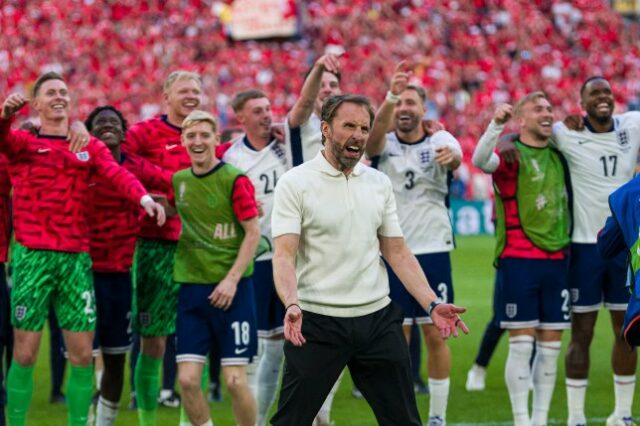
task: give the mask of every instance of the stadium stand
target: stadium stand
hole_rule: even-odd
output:
[[[558,1],[554,0],[374,0],[344,0],[291,2],[291,10],[302,15],[301,37],[292,40],[235,42],[219,17],[225,3],[208,0],[159,0],[131,1],[62,0],[38,2],[18,0],[3,2],[0,15],[3,36],[0,41],[0,93],[28,88],[44,70],[62,71],[78,99],[77,113],[83,118],[96,105],[108,103],[120,108],[131,122],[160,112],[160,83],[169,72],[182,67],[202,72],[208,105],[226,126],[234,123],[229,101],[234,92],[256,86],[267,92],[272,101],[275,117],[282,119],[294,102],[306,71],[327,46],[344,49],[342,90],[362,93],[379,102],[388,88],[384,80],[399,59],[407,59],[416,79],[429,89],[431,117],[439,118],[460,141],[468,160],[485,124],[490,120],[495,104],[521,97],[524,93],[542,89],[547,93],[560,119],[566,112],[578,112],[578,86],[589,75],[603,75],[611,81],[619,103],[618,112],[640,102],[640,23],[623,19],[601,0]],[[476,172],[468,162],[469,174]]]

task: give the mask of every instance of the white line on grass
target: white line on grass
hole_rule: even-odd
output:
[[[471,422],[453,423],[449,423],[450,426],[509,426],[513,425],[513,421],[504,421],[500,422],[495,422],[477,423]],[[602,423],[606,421],[606,418],[591,418],[587,419],[587,423]],[[547,424],[566,424],[566,419],[563,420],[559,419],[549,419]]]

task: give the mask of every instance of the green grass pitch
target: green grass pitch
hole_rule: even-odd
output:
[[[491,315],[491,300],[494,272],[492,267],[493,237],[463,237],[458,239],[458,247],[453,253],[453,268],[456,303],[469,309],[463,317],[471,329],[471,334],[450,341],[453,359],[451,378],[451,389],[447,419],[449,425],[481,423],[488,424],[509,424],[511,417],[509,400],[503,378],[507,346],[504,336],[488,369],[487,388],[484,392],[469,393],[464,388],[467,371],[472,364],[486,323]],[[613,388],[610,364],[610,352],[612,336],[610,322],[606,311],[601,311],[591,355],[590,387],[587,394],[586,411],[591,424],[604,424],[604,420],[613,410]],[[66,411],[64,406],[48,404],[50,378],[48,370],[48,349],[45,338],[42,345],[36,371],[33,399],[28,418],[28,425],[55,426],[66,424]],[[375,420],[366,402],[351,397],[351,380],[345,376],[334,404],[332,418],[338,426],[375,425]],[[550,424],[566,424],[566,396],[564,386],[564,363],[561,357],[558,377],[550,414]],[[212,417],[216,425],[233,425],[229,396],[225,393],[224,402],[211,404]],[[178,409],[161,408],[159,412],[159,426],[177,426],[179,417]],[[137,420],[135,413],[122,407],[116,425],[137,425]],[[428,396],[418,396],[418,404],[424,423],[428,412]],[[640,415],[640,397],[636,394],[634,401],[635,415]],[[125,408],[129,400],[128,384],[123,394],[122,404]],[[568,339],[565,334],[563,353]],[[427,376],[423,362],[423,377]]]

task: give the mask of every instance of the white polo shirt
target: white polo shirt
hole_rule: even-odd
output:
[[[381,309],[390,303],[387,272],[380,256],[378,236],[393,237],[403,237],[396,212],[396,205],[390,180],[383,173],[359,163],[348,177],[331,165],[320,151],[315,158],[289,171],[282,176],[276,188],[272,219],[272,235],[274,239],[285,234],[298,234],[300,238],[296,260],[299,302],[302,309],[319,314],[338,317],[355,317],[369,314]]]

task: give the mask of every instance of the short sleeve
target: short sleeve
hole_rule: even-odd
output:
[[[234,183],[232,197],[232,204],[235,216],[241,222],[249,220],[258,216],[258,209],[255,196],[255,190],[253,185],[247,176],[242,175],[237,178]]]
[[[301,231],[302,217],[302,201],[301,192],[294,181],[293,175],[286,173],[278,182],[274,194],[274,203],[272,213],[272,238],[287,234],[295,234],[300,235]]]
[[[384,198],[384,208],[381,227],[378,230],[378,235],[385,237],[404,237],[399,222],[395,198],[393,192],[391,183],[388,177],[384,176],[383,184]]]

